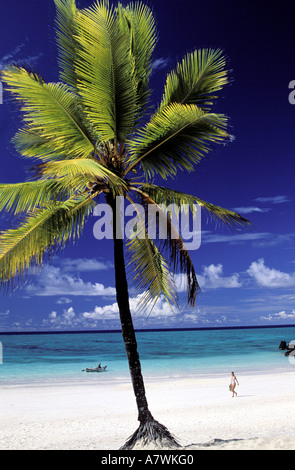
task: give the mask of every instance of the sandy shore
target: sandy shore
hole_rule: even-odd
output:
[[[257,449],[295,449],[295,371],[281,373],[253,375],[238,375],[240,385],[237,389],[238,397],[233,399],[228,389],[229,377],[184,378],[162,379],[158,382],[153,379],[146,379],[146,388],[150,409],[155,418],[166,426],[178,439],[183,447],[188,450]],[[110,450],[118,449],[138,426],[134,396],[129,383],[101,382],[97,376],[97,384],[65,384],[14,386],[2,386],[0,393],[1,404],[0,441],[0,449],[19,449]]]

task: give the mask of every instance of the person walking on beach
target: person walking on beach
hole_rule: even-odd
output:
[[[237,392],[235,392],[235,388],[237,383],[239,386],[239,383],[233,371],[231,374],[231,379],[229,388],[232,393],[232,397],[237,396]]]

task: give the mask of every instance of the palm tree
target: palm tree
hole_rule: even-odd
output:
[[[133,448],[137,440],[164,442],[177,446],[178,442],[163,425],[155,421],[148,407],[129,302],[126,268],[126,255],[130,269],[129,279],[141,294],[141,308],[151,308],[161,294],[171,306],[179,303],[173,275],[178,272],[186,274],[188,303],[194,305],[199,286],[190,256],[181,238],[170,235],[176,230],[168,213],[163,216],[169,227],[167,240],[153,240],[148,237],[146,226],[126,243],[116,235],[120,220],[116,202],[117,195],[135,206],[140,200],[146,211],[151,204],[163,212],[161,204],[187,204],[191,210],[197,203],[212,216],[232,226],[248,224],[247,220],[233,212],[203,201],[194,196],[153,184],[155,176],[165,180],[176,175],[178,170],[191,171],[215,145],[229,140],[226,116],[211,111],[217,93],[228,81],[225,59],[221,50],[203,49],[187,54],[168,76],[161,102],[151,116],[149,79],[152,68],[152,56],[157,37],[154,18],[150,8],[141,3],[131,3],[124,7],[119,3],[115,8],[107,0],[97,1],[89,8],[78,10],[74,0],[55,0],[57,12],[56,24],[60,71],[59,82],[47,84],[38,73],[27,68],[11,65],[2,72],[2,79],[7,88],[21,105],[24,125],[12,140],[19,153],[33,162],[30,180],[22,183],[0,185],[0,209],[20,217],[19,226],[0,233],[0,253],[1,285],[4,290],[13,288],[25,279],[31,267],[38,268],[57,246],[63,247],[66,242],[76,240],[82,233],[84,224],[97,202],[104,198],[113,210],[114,252],[116,291],[122,329],[138,411],[139,428],[124,445],[124,449]]]

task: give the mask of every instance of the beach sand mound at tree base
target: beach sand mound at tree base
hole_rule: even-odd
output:
[[[154,446],[158,449],[162,449],[165,447],[166,449],[177,448],[181,447],[177,440],[169,431],[166,427],[157,421],[153,419],[148,419],[145,423],[141,423],[137,430],[132,434],[120,450],[133,450],[139,445],[142,447],[148,448],[149,445]]]

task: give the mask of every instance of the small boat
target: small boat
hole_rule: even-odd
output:
[[[106,371],[107,366],[103,366],[105,367],[101,367],[87,368],[86,368],[81,371],[92,372],[102,372]]]

